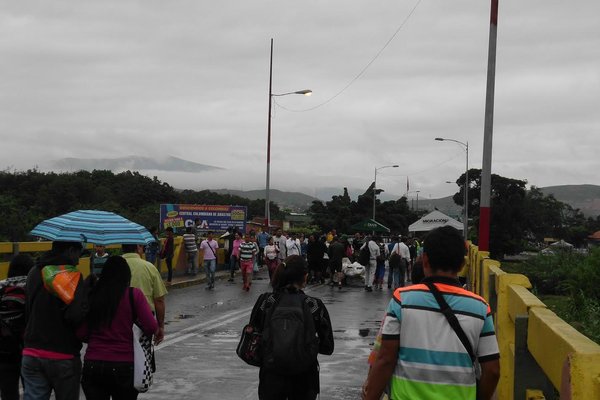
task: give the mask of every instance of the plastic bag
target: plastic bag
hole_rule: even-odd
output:
[[[41,270],[44,287],[52,294],[60,299],[66,304],[70,304],[74,298],[76,289],[81,278],[81,274],[74,265],[48,265]]]

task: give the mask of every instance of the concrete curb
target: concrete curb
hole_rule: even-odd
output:
[[[200,274],[195,277],[191,277],[183,280],[171,283],[171,285],[167,285],[165,281],[165,283],[167,290],[184,288],[192,286],[199,285],[205,283],[207,279],[205,274]],[[215,280],[220,280],[225,279],[229,277],[229,271],[217,271],[215,275]]]

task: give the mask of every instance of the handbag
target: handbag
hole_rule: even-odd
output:
[[[261,343],[262,345],[262,333],[258,326],[256,319],[258,311],[261,305],[269,293],[263,293],[258,299],[252,311],[249,324],[245,325],[242,331],[239,343],[236,349],[236,353],[240,359],[250,365],[260,367],[262,364]]]
[[[129,297],[132,313],[133,327],[132,325],[133,339],[134,365],[134,372],[133,387],[139,392],[143,393],[148,391],[153,382],[153,375],[156,370],[152,337],[144,334],[140,327],[136,324],[137,318],[134,301],[133,292],[133,288],[129,289]]]
[[[255,329],[252,325],[249,324],[244,326],[239,343],[236,350],[236,354],[245,362],[250,365],[261,367],[262,361],[260,354],[260,350],[262,338],[262,334]]]

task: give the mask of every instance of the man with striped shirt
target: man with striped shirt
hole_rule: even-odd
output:
[[[186,232],[183,236],[183,241],[187,257],[187,264],[186,275],[197,275],[198,257],[198,250],[196,242],[196,237],[192,227],[187,227]]]
[[[257,246],[251,240],[250,234],[246,233],[244,236],[244,242],[240,243],[239,251],[240,267],[242,272],[243,278],[243,290],[249,291],[252,282],[254,262],[254,258],[257,252]]]
[[[456,276],[464,263],[465,247],[461,234],[454,228],[447,226],[432,230],[424,241],[423,266],[426,278],[419,284],[397,289],[390,302],[381,329],[381,344],[363,389],[363,399],[379,400],[386,386],[390,385],[390,396],[391,400],[434,399],[470,400],[481,399],[488,400],[492,397],[499,378],[499,353],[490,308],[484,299],[462,288]],[[442,312],[439,304],[429,287],[430,283],[441,294],[458,321],[474,354],[475,363],[465,346]],[[477,372],[480,365],[481,375]]]

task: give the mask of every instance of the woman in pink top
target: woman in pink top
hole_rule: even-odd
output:
[[[87,400],[132,400],[137,399],[138,393],[133,386],[133,338],[132,327],[135,322],[146,335],[154,335],[158,329],[158,325],[142,292],[136,288],[130,288],[131,272],[126,260],[119,256],[112,256],[106,261],[99,279],[90,292],[90,310],[86,321],[78,330],[77,334],[81,340],[88,343],[82,375],[82,387]],[[138,321],[133,321],[133,314],[130,299],[130,290],[133,295],[133,303]]]
[[[234,238],[232,248],[232,252],[230,258],[230,277],[227,282],[234,282],[234,278],[235,272],[239,267],[239,253],[240,245],[243,241],[240,235],[237,231],[234,235]]]

